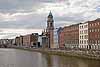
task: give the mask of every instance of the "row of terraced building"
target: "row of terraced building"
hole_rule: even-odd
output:
[[[19,46],[20,47],[25,46],[23,47],[28,47],[37,46],[38,40],[38,33],[31,33],[33,34],[29,34],[21,36],[15,38],[15,45]]]
[[[58,32],[58,39],[59,47],[62,48],[75,48],[90,49],[100,49],[100,18],[97,19],[92,21],[89,21],[82,23],[75,24],[63,27],[63,28],[60,27],[57,32]]]

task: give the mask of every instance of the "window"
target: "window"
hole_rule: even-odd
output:
[[[86,39],[88,39],[88,35],[86,35]]]
[[[88,35],[85,35],[84,38],[87,39],[88,39]]]
[[[92,25],[93,27],[93,22]]]
[[[86,25],[86,29],[88,26],[89,25]]]
[[[98,40],[98,44],[100,44],[100,40]]]
[[[94,29],[92,29],[92,32],[94,32]]]
[[[82,27],[83,29],[83,26]]]
[[[83,35],[82,38],[83,40]]]
[[[86,40],[86,35],[84,37]]]
[[[88,30],[84,30],[84,34],[87,34],[88,32]]]
[[[80,33],[81,35],[81,30]]]
[[[100,29],[98,29],[98,33],[100,30]]]
[[[98,23],[95,23],[95,27],[97,24]]]
[[[83,35],[83,30],[82,33]]]
[[[89,43],[91,44],[92,42],[90,39]]]
[[[91,23],[89,26],[91,27]]]
[[[98,24],[99,26],[99,21]]]
[[[97,29],[95,29],[95,32],[97,32]]]
[[[53,25],[51,22],[50,24],[51,28]]]
[[[97,41],[97,40],[95,40],[95,44],[99,43]]]
[[[91,28],[89,31],[90,32],[92,32]]]
[[[81,25],[80,28],[81,30]]]
[[[81,40],[81,35],[80,38]]]
[[[84,28],[87,28],[88,26],[89,25],[85,25]]]
[[[86,41],[87,43],[88,45],[88,40]]]
[[[82,43],[80,39],[80,45]]]
[[[86,44],[86,40],[84,40],[84,44]]]
[[[82,39],[82,43],[83,45],[83,41]]]
[[[88,30],[86,30],[86,35],[88,32]]]
[[[86,32],[86,30],[84,30],[84,35]]]

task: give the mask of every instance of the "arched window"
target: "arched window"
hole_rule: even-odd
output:
[[[51,28],[53,25],[51,22],[50,24]]]

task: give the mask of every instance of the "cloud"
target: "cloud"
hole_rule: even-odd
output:
[[[37,33],[41,34],[42,29],[0,29],[1,30],[0,35],[1,40],[2,39],[11,38],[15,38],[16,36],[25,35],[33,33]]]
[[[75,23],[84,22],[89,20],[93,20],[99,17],[100,17],[100,0],[91,0],[93,1],[89,0],[0,0],[0,28],[17,29],[42,29],[46,28],[46,23],[48,14],[50,10],[52,11],[54,18],[55,23],[54,21],[56,27],[68,25]],[[4,36],[6,37],[2,37],[5,38],[9,36]]]

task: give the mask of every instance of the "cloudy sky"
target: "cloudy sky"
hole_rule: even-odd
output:
[[[28,34],[34,32],[38,32],[40,33],[46,26],[46,24],[47,16],[50,10],[51,10],[54,17],[55,25],[55,27],[63,26],[67,25],[72,24],[83,22],[90,20],[93,20],[100,17],[100,0],[0,0],[0,38],[12,38],[16,36],[21,35]]]

